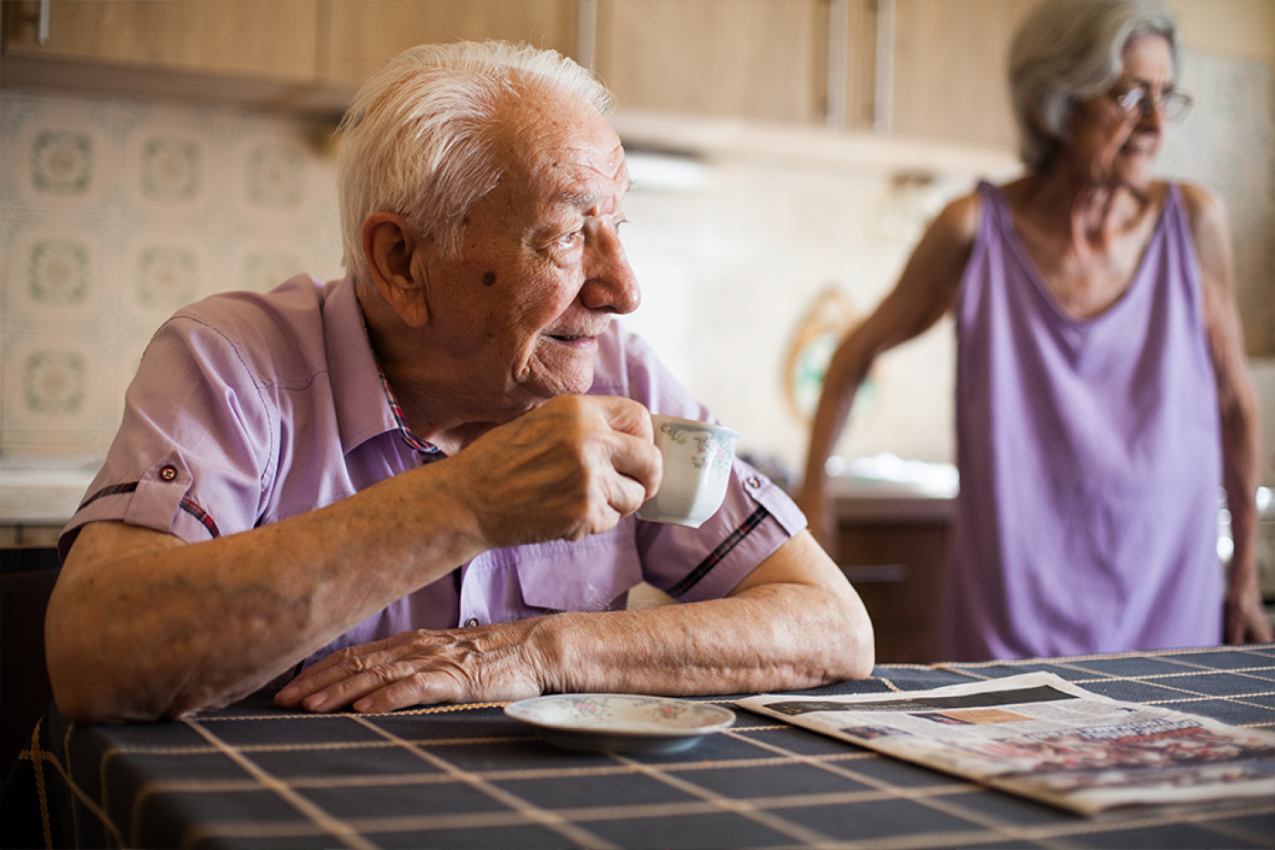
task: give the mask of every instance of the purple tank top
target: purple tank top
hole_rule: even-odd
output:
[[[998,187],[981,183],[981,223],[957,298],[957,436],[960,483],[939,634],[938,658],[960,660],[1082,654],[1218,644],[1220,640],[1224,573],[1217,552],[1218,493],[1221,482],[1220,425],[1212,360],[1204,327],[1198,263],[1178,189],[1172,185],[1144,256],[1125,294],[1103,314],[1083,321],[1066,316],[1040,276],[1014,228],[1007,199]]]

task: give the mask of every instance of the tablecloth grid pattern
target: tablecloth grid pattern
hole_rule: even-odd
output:
[[[890,758],[737,709],[736,725],[680,753],[623,756],[561,750],[544,743],[528,728],[504,716],[499,705],[424,708],[385,715],[309,715],[276,711],[265,694],[220,712],[164,725],[76,728],[52,712],[25,757],[37,765],[43,810],[71,810],[70,835],[57,836],[56,816],[44,822],[53,841],[134,846],[255,847],[849,847],[894,850],[928,847],[1270,847],[1275,845],[1275,800],[1254,800],[1234,808],[1141,809],[1088,819]],[[879,666],[872,677],[803,693],[861,693],[914,690],[1040,670],[1052,671],[1095,693],[1206,715],[1238,726],[1275,730],[1275,644],[977,664]],[[730,706],[733,696],[708,700]]]

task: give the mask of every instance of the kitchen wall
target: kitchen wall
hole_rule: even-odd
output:
[[[228,107],[195,108],[157,101],[102,97],[87,98],[0,89],[0,358],[0,459],[10,465],[89,465],[105,451],[120,417],[121,397],[150,334],[177,306],[226,288],[267,289],[299,270],[327,279],[342,273],[330,157],[319,130],[304,121]],[[815,302],[832,295],[849,317],[863,317],[892,285],[925,222],[946,200],[971,188],[978,174],[956,172],[906,179],[872,168],[743,155],[686,163],[670,177],[639,158],[635,166],[639,183],[626,206],[625,244],[644,288],[644,304],[628,323],[656,344],[677,374],[727,422],[742,430],[741,449],[793,471],[802,462],[806,427],[802,405],[793,403],[785,375],[792,345]],[[1228,55],[1192,51],[1186,57],[1181,85],[1198,103],[1184,125],[1171,131],[1162,159],[1162,172],[1210,184],[1228,201],[1237,242],[1237,277],[1250,352],[1275,355],[1275,91],[1270,64]],[[948,322],[880,360],[840,451],[848,457],[886,452],[934,462],[951,460],[952,330]]]
[[[224,289],[268,289],[302,269],[321,276],[338,274],[340,253],[330,160],[313,146],[309,126],[294,119],[264,116],[229,107],[192,107],[107,97],[79,98],[26,91],[0,90],[0,231],[3,235],[0,401],[0,450],[5,458],[91,458],[103,455],[121,416],[121,398],[151,334],[166,317],[183,304]]]

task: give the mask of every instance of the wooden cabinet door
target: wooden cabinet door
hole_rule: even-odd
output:
[[[311,83],[315,76],[317,0],[291,0],[282,3],[245,0],[53,0],[50,4],[49,37],[46,45],[37,44],[38,3],[33,0],[7,3],[6,54],[24,57],[253,77]]]
[[[489,39],[528,43],[575,57],[577,39],[578,5],[574,0],[471,0],[452,2],[445,0],[326,0],[328,39],[327,83],[344,88],[357,87],[383,62],[405,49],[419,44]]]
[[[843,520],[839,526],[841,568],[856,588],[873,622],[877,663],[929,663],[942,659],[933,657],[936,641],[948,537],[946,521],[906,522],[851,522]]]
[[[1037,0],[895,0],[895,33],[893,71],[892,132],[898,135],[1015,148],[1017,136],[1010,106],[1007,77],[1008,52],[1015,29]]]
[[[678,111],[776,121],[823,124],[827,83],[827,4],[816,0],[662,0],[658,2],[601,1],[598,6],[597,71],[617,97],[620,108]]]

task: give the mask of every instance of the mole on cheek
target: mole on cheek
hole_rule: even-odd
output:
[[[488,271],[483,274],[482,281],[483,285],[488,287],[493,286],[496,282],[497,277],[495,273],[496,272]]]

